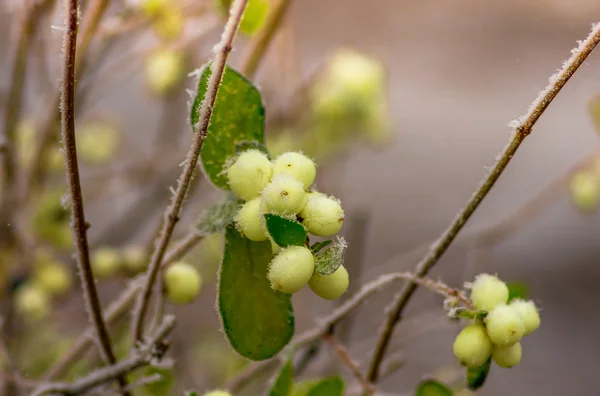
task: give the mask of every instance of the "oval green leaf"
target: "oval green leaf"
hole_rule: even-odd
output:
[[[436,380],[431,379],[427,379],[420,382],[415,392],[415,396],[452,396],[453,394],[452,390],[447,387],[447,386]]]
[[[527,299],[529,295],[529,292],[527,284],[523,282],[508,282],[507,284],[509,291],[509,295],[508,302],[518,298],[523,299]]]
[[[215,234],[222,231],[233,222],[235,216],[239,208],[239,204],[237,198],[232,194],[230,193],[209,207],[202,211],[197,221],[196,228],[199,234],[205,236]]]
[[[480,388],[485,382],[488,376],[490,370],[491,364],[491,356],[483,365],[477,368],[468,368],[466,375],[467,384],[468,388],[472,390],[476,390]]]
[[[235,155],[237,145],[241,142],[249,142],[254,141],[258,144],[264,144],[264,134],[265,112],[260,93],[254,85],[235,70],[227,66],[225,70],[219,91],[216,98],[210,123],[200,153],[201,162],[205,173],[216,186],[223,189],[229,189],[224,169],[227,161]],[[198,90],[191,111],[191,121],[192,127],[198,123],[201,105],[207,90],[207,84],[211,74],[210,63],[202,69],[198,83]]]
[[[313,244],[312,244],[310,248],[313,253],[316,254],[323,249],[327,247],[333,243],[333,240],[326,240],[324,241],[316,242]]]
[[[294,385],[294,380],[293,363],[290,357],[282,367],[274,384],[269,392],[269,396],[289,396],[291,392]]]
[[[224,255],[220,270],[218,304],[224,331],[233,349],[246,358],[257,361],[272,358],[290,342],[294,332],[294,318],[290,295],[274,291],[267,278],[267,268],[273,256],[271,242],[253,242],[243,237],[232,224],[226,227]]]
[[[343,263],[344,255],[347,245],[343,237],[338,239],[320,254],[315,257],[315,271],[324,276],[332,275]]]
[[[333,376],[321,380],[317,383],[307,392],[306,396],[343,396],[344,392],[344,382],[342,378],[338,376]]]
[[[281,247],[294,246],[304,246],[307,238],[307,232],[304,226],[298,221],[277,215],[268,213],[264,215],[267,229],[271,237],[276,244]]]

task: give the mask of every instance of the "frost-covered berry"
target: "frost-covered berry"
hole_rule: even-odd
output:
[[[303,183],[305,189],[311,186],[315,179],[316,175],[316,167],[314,161],[305,155],[297,152],[286,152],[277,157],[274,162],[274,168],[273,175],[275,176],[281,174],[287,174],[293,177]]]
[[[504,305],[499,305],[489,312],[485,320],[486,327],[488,335],[493,344],[500,347],[506,347],[511,346],[520,341],[525,332],[525,327],[524,322],[517,310],[511,306],[503,304]]]
[[[315,272],[309,281],[309,287],[315,294],[324,299],[329,300],[334,300],[340,297],[344,293],[345,293],[349,285],[349,276],[347,270],[341,265],[337,270],[330,275],[326,276],[320,275],[319,273]]]
[[[318,236],[329,236],[337,234],[340,230],[344,221],[344,212],[338,200],[320,193],[310,193],[306,201],[304,208],[299,215],[303,218],[303,222],[309,233]]]
[[[288,215],[299,213],[304,207],[306,200],[306,193],[302,183],[291,176],[283,174],[273,177],[272,181],[266,186],[262,192],[262,201],[264,205],[265,212]]]
[[[29,320],[38,320],[47,316],[51,312],[50,303],[48,295],[40,288],[32,284],[25,284],[17,289],[15,296],[15,309],[21,316]]]
[[[493,347],[492,352],[492,357],[495,363],[499,366],[505,368],[510,368],[515,366],[520,363],[522,355],[522,345],[518,342],[511,346],[502,348],[497,346]]]
[[[210,391],[204,394],[204,396],[232,396],[229,392],[222,390],[212,390],[214,391]]]
[[[489,274],[480,274],[475,279],[472,285],[471,294],[471,300],[475,309],[489,311],[500,304],[505,304],[509,297],[509,290],[506,284],[497,277]]]
[[[291,294],[295,293],[307,284],[314,272],[314,257],[312,253],[308,248],[301,246],[292,246],[282,249],[273,259],[269,265],[267,276],[273,289],[284,293]]]
[[[235,220],[239,230],[245,237],[252,241],[264,241],[268,239],[268,237],[263,224],[261,212],[261,198],[253,198],[245,203],[240,209],[237,214]]]
[[[202,286],[202,279],[197,269],[193,266],[184,262],[176,262],[167,268],[164,275],[164,284],[167,298],[171,303],[178,304],[187,304],[193,302],[199,293]]]
[[[487,361],[492,351],[492,343],[489,338],[483,325],[479,324],[473,324],[464,328],[457,336],[453,344],[453,352],[456,358],[465,366],[475,368],[480,366]]]
[[[528,335],[538,329],[541,323],[540,315],[534,302],[532,301],[527,301],[520,299],[514,299],[510,304],[520,315],[524,323],[525,329],[524,335]]]
[[[236,195],[245,200],[249,200],[259,196],[261,192],[270,181],[273,173],[273,165],[267,156],[259,150],[251,149],[240,154],[229,168],[227,174],[230,188]]]
[[[103,278],[109,277],[115,274],[119,269],[121,262],[119,254],[117,250],[113,248],[109,247],[101,247],[92,253],[91,264],[93,273],[96,277]]]

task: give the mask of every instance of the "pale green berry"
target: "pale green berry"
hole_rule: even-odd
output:
[[[329,236],[337,234],[340,231],[344,221],[344,212],[340,203],[338,200],[320,193],[311,193],[307,199],[304,207],[299,215],[303,218],[303,222],[309,233],[318,236]]]
[[[135,246],[131,245],[124,248],[122,252],[122,258],[124,267],[129,271],[133,273],[137,273],[142,271],[146,269],[148,262],[148,258],[145,251],[143,247],[139,246]]]
[[[273,289],[284,293],[291,294],[295,293],[301,289],[307,284],[314,272],[314,257],[312,253],[308,248],[301,246],[291,246],[282,249],[273,259],[269,265],[268,274],[267,275]]]
[[[525,329],[524,335],[528,335],[538,329],[541,323],[540,315],[534,302],[532,301],[527,301],[520,299],[514,299],[510,304],[520,315],[524,323]]]
[[[316,175],[316,167],[314,161],[303,154],[296,152],[287,152],[275,158],[273,175],[275,176],[281,174],[287,174],[293,177],[303,183],[305,190],[314,182]]]
[[[382,89],[384,82],[385,72],[381,63],[374,59],[353,50],[347,49],[340,50],[332,57],[330,65],[330,77],[333,84],[342,88],[347,95],[353,95],[362,98],[371,98],[375,95]]]
[[[175,262],[166,269],[164,276],[164,283],[166,295],[169,301],[175,304],[187,304],[193,302],[199,293],[202,286],[202,279],[197,269],[193,266],[184,262]]]
[[[349,285],[349,276],[347,271],[343,265],[330,275],[326,276],[320,275],[319,273],[315,272],[309,281],[309,287],[318,296],[326,300],[335,300],[345,293]]]
[[[572,202],[582,211],[590,211],[596,208],[600,200],[600,181],[598,176],[594,172],[588,171],[580,171],[574,175],[570,183],[571,195]]]
[[[495,363],[499,366],[505,368],[510,368],[515,366],[519,364],[521,360],[522,356],[522,345],[518,342],[511,346],[502,348],[497,346],[493,347],[492,352],[492,357]]]
[[[183,54],[179,51],[171,49],[159,49],[149,54],[145,63],[146,77],[148,86],[155,94],[160,95],[168,93],[178,86],[185,74],[185,59]]]
[[[31,320],[39,320],[47,316],[50,312],[50,302],[47,294],[40,288],[33,284],[26,284],[18,288],[15,295],[15,308],[17,312],[25,318]]]
[[[269,238],[264,227],[261,211],[261,198],[253,198],[245,203],[239,210],[235,220],[238,227],[242,234],[251,241],[265,241]]]
[[[262,200],[266,212],[286,215],[297,214],[303,209],[306,201],[306,194],[303,183],[292,177],[286,174],[275,176],[271,182],[266,186],[262,192]]]
[[[119,133],[115,127],[104,121],[91,121],[83,125],[77,139],[77,147],[78,153],[83,160],[93,163],[103,163],[111,159],[116,152],[120,141]]]
[[[39,265],[35,268],[34,273],[33,280],[36,286],[46,293],[51,296],[57,296],[66,293],[72,287],[72,276],[65,266],[56,262],[48,262]]]
[[[457,336],[453,344],[453,353],[463,366],[474,368],[478,367],[485,363],[489,357],[492,351],[492,343],[489,338],[483,325],[479,324],[471,324],[463,329]]]
[[[240,154],[229,168],[227,174],[230,188],[236,195],[245,200],[249,200],[258,197],[270,181],[273,173],[273,165],[267,156],[259,150],[251,149]]]
[[[232,396],[229,392],[222,390],[212,390],[214,391],[210,391],[204,394],[204,396]]]
[[[94,275],[100,278],[104,278],[112,276],[119,270],[121,263],[121,259],[117,250],[110,247],[102,247],[93,252],[91,259],[91,265]]]
[[[524,322],[517,310],[511,306],[503,304],[504,305],[499,305],[489,312],[485,320],[486,327],[488,335],[493,344],[500,347],[506,347],[511,346],[520,341],[525,332],[525,327]]]
[[[497,277],[489,274],[480,274],[475,279],[472,285],[471,294],[471,300],[475,309],[489,311],[500,304],[505,304],[509,297],[509,290],[506,284]]]

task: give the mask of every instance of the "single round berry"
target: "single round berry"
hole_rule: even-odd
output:
[[[310,193],[303,209],[299,215],[303,218],[303,222],[309,233],[318,236],[329,236],[337,234],[340,231],[344,221],[344,212],[339,201],[320,193]]]
[[[571,180],[570,185],[572,202],[581,210],[586,212],[594,210],[597,207],[600,200],[600,181],[598,176],[594,172],[588,171],[582,171],[575,174]]]
[[[314,272],[314,257],[312,253],[308,248],[301,246],[290,246],[282,249],[273,259],[269,265],[267,276],[273,289],[284,293],[291,294],[295,293],[301,289],[307,284]]]
[[[272,164],[267,156],[259,150],[251,149],[240,154],[229,168],[227,174],[230,188],[236,195],[245,200],[249,200],[259,196],[261,192],[270,181],[272,176],[273,170]]]
[[[515,366],[519,364],[521,360],[522,356],[522,345],[518,342],[511,346],[502,348],[497,346],[493,347],[492,352],[492,357],[495,363],[499,366],[505,368],[510,368]]]
[[[78,153],[83,160],[93,163],[104,163],[112,158],[118,148],[120,140],[119,132],[114,126],[104,121],[99,120],[97,121],[91,121],[83,125],[79,134],[77,144]]]
[[[27,319],[34,320],[39,320],[47,316],[50,312],[50,302],[47,294],[40,288],[32,284],[25,284],[17,289],[15,296],[15,308],[17,312]]]
[[[524,322],[525,330],[524,335],[528,335],[538,329],[541,323],[540,315],[534,302],[532,301],[527,301],[520,299],[514,299],[510,304],[519,314]]]
[[[34,272],[34,283],[44,292],[51,296],[56,296],[64,294],[69,291],[72,285],[72,278],[71,274],[66,267],[59,263],[55,262],[48,262],[38,265]]]
[[[193,302],[201,290],[202,284],[202,279],[197,269],[193,266],[184,262],[175,262],[166,269],[164,276],[164,284],[167,298],[171,303],[178,304],[187,304]]]
[[[316,175],[316,167],[314,162],[308,157],[303,154],[296,152],[286,152],[276,158],[274,162],[274,168],[273,175],[287,174],[302,182],[305,189],[311,186],[315,179]]]
[[[145,251],[143,247],[131,245],[124,248],[122,254],[122,258],[124,267],[129,271],[133,273],[137,273],[145,270],[147,266],[148,262],[148,258]]]
[[[517,310],[511,306],[502,304],[504,305],[499,305],[489,312],[485,320],[486,327],[488,335],[493,344],[500,347],[506,347],[511,346],[520,341],[525,332],[525,327],[524,322]]]
[[[483,325],[479,324],[471,324],[463,329],[457,336],[453,344],[453,352],[455,356],[463,366],[474,368],[479,367],[487,361],[492,351],[492,343],[489,338]]]
[[[183,54],[177,50],[169,49],[159,49],[149,54],[145,62],[146,79],[148,85],[152,92],[158,95],[163,95],[170,92],[179,85],[185,74],[185,59]]]
[[[272,181],[266,186],[262,192],[262,201],[264,205],[265,212],[287,215],[297,214],[304,208],[306,200],[306,193],[302,183],[296,179],[288,175],[279,175],[274,177]]]
[[[232,396],[229,392],[222,390],[212,390],[214,391],[210,391],[204,394],[204,396]]]
[[[497,277],[489,274],[480,274],[475,279],[472,285],[471,294],[471,300],[475,309],[489,311],[500,304],[505,304],[509,297],[509,290],[506,284]]]
[[[309,281],[309,287],[318,296],[326,300],[335,300],[345,293],[349,285],[349,276],[347,271],[343,265],[330,275],[326,276],[320,275],[319,273],[315,272]]]
[[[245,237],[252,241],[265,241],[269,238],[264,228],[261,210],[261,198],[253,198],[245,203],[240,209],[236,216],[235,220],[238,228]]]
[[[121,259],[117,250],[113,248],[109,247],[102,247],[93,252],[91,260],[92,260],[91,266],[94,275],[100,278],[104,278],[112,276],[118,271],[121,263]]]

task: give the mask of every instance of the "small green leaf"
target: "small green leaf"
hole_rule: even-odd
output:
[[[343,238],[338,238],[329,248],[315,258],[315,270],[320,274],[324,276],[330,275],[338,269],[343,263],[344,255],[347,244]]]
[[[229,189],[226,175],[224,171],[227,161],[235,155],[238,143],[245,141],[254,141],[264,145],[264,132],[265,112],[260,93],[254,85],[235,70],[227,66],[225,70],[218,94],[214,105],[209,127],[201,149],[200,157],[205,173],[216,186],[225,189]],[[191,110],[191,122],[193,127],[198,123],[200,109],[207,90],[207,85],[211,72],[210,63],[202,69],[198,84],[198,91]]]
[[[274,291],[267,278],[267,269],[273,255],[270,241],[260,242],[252,242],[244,237],[230,224],[226,229],[224,255],[220,271],[218,298],[219,309],[225,333],[233,349],[246,358],[257,361],[272,358],[290,342],[294,332],[294,319],[290,295]]]
[[[199,394],[195,391],[186,391],[185,394],[185,396],[199,396]]]
[[[289,396],[292,390],[294,383],[294,377],[293,362],[290,357],[282,367],[276,380],[274,384],[269,393],[269,396]]]
[[[342,378],[338,376],[333,376],[321,380],[317,383],[307,392],[306,396],[343,396],[344,392],[344,382]]]
[[[508,303],[514,299],[518,298],[523,299],[527,299],[529,295],[528,286],[523,282],[508,282],[507,285],[509,290],[509,294]]]
[[[452,396],[453,394],[452,390],[440,382],[436,380],[432,379],[427,379],[420,382],[415,392],[415,396]]]
[[[311,244],[311,249],[314,254],[316,254],[323,249],[327,247],[333,243],[333,240],[327,240],[323,241],[317,242],[312,245]]]
[[[302,224],[295,220],[284,217],[274,214],[264,214],[267,229],[274,242],[281,247],[294,246],[304,246],[306,241],[307,233],[306,229]]]
[[[294,385],[290,396],[306,396],[310,390],[319,382],[316,380],[302,380],[304,381],[296,382]]]
[[[223,231],[228,225],[232,223],[239,208],[238,202],[236,198],[233,194],[227,194],[225,197],[201,212],[196,227],[200,235],[211,235]]]
[[[491,365],[491,356],[483,365],[477,368],[468,368],[466,374],[467,384],[468,388],[472,390],[476,390],[480,388],[485,382],[489,373]]]

